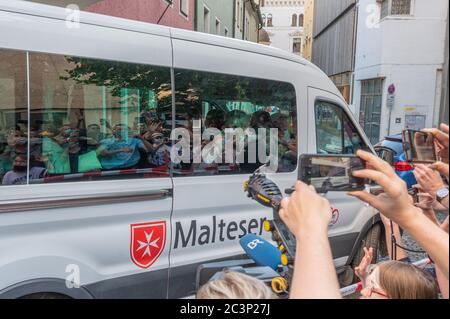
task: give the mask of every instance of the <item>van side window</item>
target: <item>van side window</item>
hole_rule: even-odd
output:
[[[316,132],[317,154],[355,154],[358,149],[368,149],[354,125],[345,113],[339,106],[323,101],[317,101],[315,106]]]
[[[27,114],[28,110],[27,91],[26,53],[18,51],[0,49],[0,177],[2,185],[15,185],[27,183]],[[31,173],[37,176],[44,172],[33,169]]]
[[[30,183],[147,177],[169,176],[169,163],[166,144],[171,128],[166,119],[171,111],[170,69],[161,67],[48,54],[30,53],[30,81],[31,89],[30,102],[31,106],[30,123],[30,157],[32,170],[45,170],[47,175],[43,178],[33,175]]]
[[[184,137],[187,136],[189,153],[174,163],[174,176],[238,174],[248,174],[269,161],[271,168],[278,172],[290,172],[295,170],[297,163],[297,121],[295,88],[289,83],[239,76],[177,69],[175,73],[176,101],[176,130],[185,129]],[[175,148],[174,152],[181,155],[182,148]],[[276,158],[276,168],[270,160]],[[176,147],[179,136],[174,136]],[[231,136],[231,132],[235,132],[236,136]]]

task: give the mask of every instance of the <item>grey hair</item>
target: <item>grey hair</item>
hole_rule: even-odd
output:
[[[262,281],[247,275],[241,273],[230,271],[225,271],[224,276],[220,279],[211,281],[202,286],[198,291],[196,298],[199,299],[277,299],[277,296],[273,293],[269,287],[265,285]]]

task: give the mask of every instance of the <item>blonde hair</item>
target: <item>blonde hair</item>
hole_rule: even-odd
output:
[[[386,294],[389,299],[438,299],[438,288],[435,281],[431,275],[423,270],[414,265],[396,261],[388,261],[379,264],[379,282],[380,286]]]
[[[199,299],[275,299],[277,298],[268,286],[267,286],[260,280],[241,273],[230,271],[225,271],[223,278],[211,281],[202,286],[198,291],[196,298]]]

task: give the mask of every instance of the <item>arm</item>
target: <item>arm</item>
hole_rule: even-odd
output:
[[[297,240],[297,245],[295,261],[295,266],[290,297],[292,299],[313,299],[317,298],[324,299],[338,299],[342,297],[339,291],[339,286],[334,265],[328,237],[326,232],[318,233],[304,229]]]
[[[328,226],[331,219],[331,208],[329,202],[325,199],[319,196],[314,190],[303,183],[297,182],[296,189],[290,198],[284,198],[281,204],[280,216],[284,222],[296,237],[297,241],[297,253],[295,257],[294,270],[290,298],[294,299],[303,298],[341,298],[338,282],[327,234]]]
[[[384,193],[377,196],[366,192],[361,191],[349,193],[349,195],[354,196],[364,201],[373,207],[377,208],[382,214],[396,222],[412,236],[425,249],[436,264],[443,272],[447,279],[449,275],[449,236],[441,229],[426,217],[419,208],[415,207],[411,202],[407,190],[406,183],[398,177],[392,167],[387,163],[370,153],[362,151],[358,151],[358,156],[367,162],[367,168],[353,173],[354,177],[366,178],[374,181],[384,189]]]
[[[449,282],[448,278],[446,278],[444,274],[439,267],[436,267],[436,277],[442,295],[444,299],[449,299]],[[447,217],[447,218],[444,222],[440,227],[448,234],[449,230],[449,217]]]

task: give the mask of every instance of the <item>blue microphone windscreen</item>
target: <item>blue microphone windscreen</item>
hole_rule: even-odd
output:
[[[240,244],[248,256],[255,261],[257,265],[263,266],[267,266],[275,270],[280,264],[281,252],[277,248],[270,243],[264,239],[260,237],[250,233],[240,239]]]

